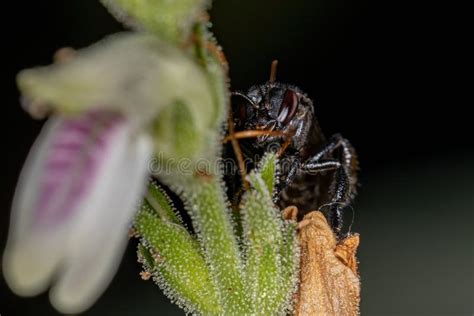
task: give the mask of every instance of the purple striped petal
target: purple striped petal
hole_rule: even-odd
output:
[[[39,175],[37,201],[34,211],[34,222],[43,225],[56,224],[68,218],[75,210],[82,199],[88,194],[89,188],[88,184],[94,179],[98,169],[107,157],[107,143],[120,130],[120,126],[124,124],[124,120],[119,114],[108,112],[91,112],[79,117],[65,119],[59,122],[48,141],[48,148],[43,163],[42,171]]]
[[[148,160],[153,150],[152,142],[147,134],[136,131],[128,121],[113,113],[93,112],[74,118],[62,118],[54,117],[47,122],[31,151],[22,171],[15,195],[7,245],[3,257],[2,271],[7,282],[15,293],[27,296],[39,294],[52,285],[51,299],[57,308],[67,313],[77,313],[90,306],[105,288],[116,270],[127,241],[126,233],[146,183]]]

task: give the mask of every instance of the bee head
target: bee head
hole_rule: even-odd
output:
[[[312,121],[313,115],[313,107],[312,102],[299,88],[274,81],[267,81],[269,82],[251,87],[246,93],[234,92],[232,98],[232,107],[234,122],[237,130],[262,130],[267,131],[280,132],[297,137],[303,130],[307,130]],[[264,146],[268,143],[277,141],[277,136],[263,135],[256,138],[255,145],[259,147]]]

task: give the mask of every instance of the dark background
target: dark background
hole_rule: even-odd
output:
[[[229,60],[233,89],[243,89],[268,79],[270,60],[279,58],[278,80],[298,85],[315,100],[317,116],[326,134],[338,132],[349,138],[358,151],[361,163],[361,188],[354,204],[355,214],[353,229],[362,235],[359,257],[362,282],[362,315],[470,315],[474,314],[473,239],[473,207],[474,147],[463,136],[462,112],[457,111],[455,97],[448,87],[453,78],[451,71],[457,58],[454,35],[448,31],[449,8],[428,4],[362,0],[260,0],[216,1],[211,13],[215,33]],[[2,133],[3,137],[0,228],[0,246],[3,250],[7,232],[10,205],[19,172],[30,147],[43,123],[34,121],[20,108],[14,77],[20,69],[50,62],[54,52],[62,46],[83,47],[122,29],[96,0],[50,1],[11,1],[3,11],[2,28]],[[100,300],[85,314],[96,315],[118,315],[181,314],[152,283],[140,280],[132,244],[113,283]],[[45,295],[33,298],[20,298],[11,293],[0,276],[0,315],[55,315]]]

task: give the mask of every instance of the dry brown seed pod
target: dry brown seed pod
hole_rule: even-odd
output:
[[[352,234],[337,243],[334,233],[328,224],[324,215],[318,211],[312,211],[306,215],[298,225],[298,237],[301,249],[300,274],[300,284],[296,298],[294,315],[341,315],[350,316],[359,314],[360,288],[360,283],[357,271],[357,263],[355,255],[359,241],[359,234]]]

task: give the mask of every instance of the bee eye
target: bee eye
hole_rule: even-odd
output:
[[[252,101],[245,95],[237,92],[232,94],[231,102],[232,106],[233,118],[241,121],[244,121],[250,117],[248,116],[251,116]]]
[[[293,90],[287,89],[284,94],[283,99],[280,106],[278,117],[277,119],[284,125],[289,123],[295,114],[297,109],[298,103],[298,98],[296,94]]]

